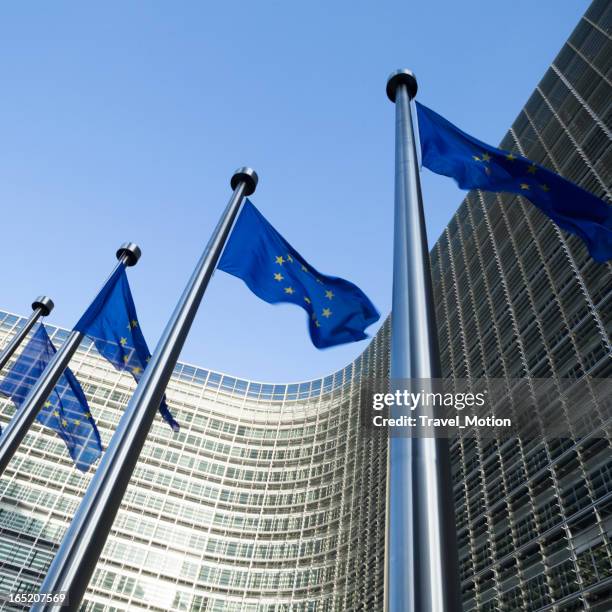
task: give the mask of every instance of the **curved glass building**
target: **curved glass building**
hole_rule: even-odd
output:
[[[361,395],[364,379],[388,376],[389,319],[360,358],[344,369],[322,380],[278,385],[252,382],[179,363],[168,389],[168,401],[183,428],[177,436],[158,418],[155,422],[84,600],[84,610],[172,610],[257,612],[340,611],[379,612],[383,610],[387,444],[385,437],[362,426]],[[447,378],[603,378],[612,376],[612,265],[594,263],[579,240],[561,232],[534,207],[519,197],[475,192],[467,196],[432,250],[432,267],[443,373]],[[612,445],[609,424],[596,409],[590,435],[552,440],[465,439],[451,444],[463,600],[465,611],[612,610]],[[607,0],[594,0],[501,143],[504,148],[523,153],[612,202],[612,4]],[[91,477],[74,470],[61,439],[36,423],[0,481],[0,593],[36,591]],[[84,389],[106,445],[135,386],[129,377],[116,372],[84,342],[71,364]],[[0,311],[0,347],[25,320]],[[0,398],[0,422],[4,425],[13,413],[12,404]],[[68,336],[65,330],[49,328],[57,346]]]
[[[168,400],[182,427],[177,436],[158,418],[152,430],[87,593],[86,609],[109,609],[278,611],[283,610],[378,610],[382,607],[384,555],[386,439],[362,428],[360,412],[360,378],[386,375],[388,323],[362,356],[345,369],[323,379],[296,384],[275,385],[247,381],[179,363],[168,390]],[[36,423],[0,483],[0,593],[36,590],[90,478],[75,471],[60,438]],[[72,364],[89,399],[105,444],[115,429],[134,384],[99,357],[93,345],[84,342]],[[4,312],[0,317],[3,338],[25,320]],[[9,402],[0,402],[3,423],[13,412]],[[56,345],[62,342],[67,332],[50,328]]]

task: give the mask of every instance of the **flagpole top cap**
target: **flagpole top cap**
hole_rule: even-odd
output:
[[[413,99],[416,95],[418,88],[416,77],[412,71],[407,69],[400,69],[395,71],[389,76],[386,87],[386,92],[389,99],[395,103],[397,88],[401,85],[406,85],[410,99]]]
[[[135,265],[139,260],[141,256],[141,251],[140,247],[136,244],[131,242],[126,242],[121,245],[117,251],[116,254],[117,259],[120,260],[125,256],[126,260],[126,266],[130,267]]]
[[[40,309],[42,316],[48,316],[54,308],[54,303],[50,297],[44,296],[38,296],[32,304],[32,310]]]
[[[258,175],[252,168],[246,167],[242,167],[235,171],[231,179],[230,184],[232,189],[235,190],[241,182],[245,183],[244,193],[248,196],[255,192],[258,182]]]

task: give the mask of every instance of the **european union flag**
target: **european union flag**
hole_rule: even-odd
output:
[[[422,155],[422,164],[434,172],[454,178],[461,189],[478,189],[496,192],[511,192],[526,197],[561,228],[580,237],[585,243],[593,259],[602,263],[612,258],[612,206],[594,195],[555,173],[521,156],[489,146],[467,134],[430,109],[416,102]]]
[[[102,446],[99,433],[90,411],[83,390],[71,370],[67,367],[36,418],[41,423],[57,432],[64,441],[77,468],[85,472],[100,457]],[[56,352],[44,326],[40,324],[21,354],[0,384],[0,392],[10,398],[19,409],[28,394]]]
[[[243,280],[256,295],[268,303],[290,302],[303,308],[309,314],[309,331],[313,343],[318,349],[367,338],[364,329],[379,319],[379,314],[369,299],[357,286],[343,279],[323,275],[309,265],[299,253],[276,231],[251,202],[247,199],[237,220],[219,263],[218,268]]]
[[[138,383],[151,356],[139,324],[132,295],[124,266],[119,266],[110,278],[74,328],[90,338],[101,355],[107,359],[117,370],[130,372]],[[159,408],[161,415],[174,431],[179,431],[179,426],[171,414],[164,398]]]

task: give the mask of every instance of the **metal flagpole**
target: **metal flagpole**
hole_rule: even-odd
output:
[[[40,592],[65,592],[71,609],[78,608],[102,550],[160,403],[209,281],[212,276],[245,196],[254,193],[258,180],[256,172],[249,168],[240,168],[231,178],[231,187],[235,190],[186,286],[115,432],[43,582]],[[37,604],[31,610],[53,610],[53,604]]]
[[[47,366],[25,399],[23,404],[16,412],[0,437],[0,475],[2,474],[15,453],[45,401],[53,390],[79,345],[83,337],[82,332],[72,331],[64,343],[52,358]],[[118,250],[116,254],[118,262],[113,270],[113,274],[118,266],[131,266],[137,263],[141,254],[140,248],[135,243],[125,243]]]
[[[388,546],[386,565],[388,593],[385,598],[388,612],[452,612],[461,610],[459,590],[458,563],[448,439],[432,437],[430,430],[411,436],[391,435],[389,441],[389,501],[387,518]],[[395,208],[391,356],[391,385],[405,384],[411,379],[418,379],[419,385],[435,387],[435,379],[441,379],[441,373],[427,240],[414,131],[410,103],[417,93],[417,80],[410,70],[398,70],[391,75],[387,83],[387,95],[396,106]]]
[[[33,311],[23,327],[11,340],[5,348],[0,354],[0,371],[7,364],[11,357],[37,321],[42,316],[48,316],[54,307],[53,301],[49,298],[45,296],[39,296],[32,304]]]

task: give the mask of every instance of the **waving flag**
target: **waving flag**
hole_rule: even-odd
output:
[[[102,449],[100,436],[81,387],[71,370],[67,367],[50,396],[36,417],[39,422],[55,431],[64,441],[77,468],[85,472],[100,456]],[[19,408],[51,359],[56,351],[46,331],[44,325],[40,324],[21,354],[0,384],[0,393],[10,397],[14,404]]]
[[[219,263],[218,268],[243,280],[256,295],[268,303],[290,302],[303,308],[308,314],[310,336],[314,345],[320,348],[366,339],[365,329],[379,319],[379,313],[365,294],[355,285],[345,280],[321,274],[316,270],[279,234],[250,201],[246,200]]]
[[[422,155],[422,164],[434,172],[454,178],[461,189],[477,189],[496,192],[508,192],[521,195],[528,199],[561,228],[580,237],[587,247],[593,259],[602,263],[612,258],[612,206],[594,195],[555,173],[521,156],[492,147],[463,132],[432,110],[416,102]]]
[[[151,355],[140,327],[126,272],[124,266],[119,266],[107,282],[91,305],[74,327],[92,340],[100,354],[104,357],[118,370],[129,372],[138,383]],[[161,415],[174,431],[179,431],[179,426],[173,417],[164,399],[159,408]]]

